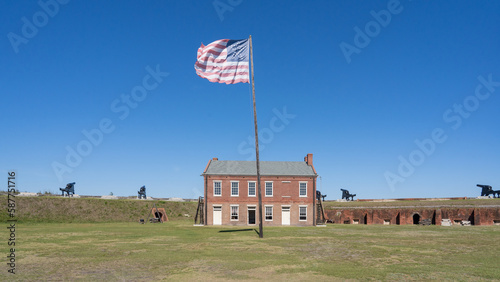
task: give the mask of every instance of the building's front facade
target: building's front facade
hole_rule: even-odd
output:
[[[312,154],[308,154],[304,159],[304,162],[273,162],[261,161],[260,165],[263,226],[312,226],[316,224],[316,182],[317,174],[312,163]],[[224,225],[253,226],[259,224],[258,188],[256,173],[256,165],[254,161],[220,161],[214,157],[207,165],[202,175],[204,177],[205,225]]]

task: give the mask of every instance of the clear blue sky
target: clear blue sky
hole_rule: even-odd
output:
[[[137,195],[138,188],[146,184],[148,196],[195,198],[202,195],[203,183],[201,174],[210,158],[217,157],[221,160],[246,160],[254,158],[251,89],[249,84],[228,85],[212,83],[195,75],[194,66],[198,46],[220,39],[253,38],[258,121],[261,134],[261,161],[302,161],[306,153],[313,153],[316,170],[321,177],[317,185],[329,199],[341,198],[340,188],[348,189],[362,198],[478,196],[481,190],[475,184],[489,184],[500,191],[500,36],[500,3],[496,1],[202,1],[41,1],[42,6],[35,1],[1,1],[0,12],[2,18],[0,48],[1,133],[0,168],[6,179],[8,170],[17,170],[19,190],[31,192],[56,191],[69,182],[76,182],[76,193],[83,195]],[[79,157],[71,156],[71,150],[80,151]]]

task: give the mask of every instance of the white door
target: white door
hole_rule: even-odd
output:
[[[290,225],[290,207],[282,207],[282,225]]]
[[[214,206],[213,209],[213,225],[221,225],[222,223],[222,207],[220,206]]]

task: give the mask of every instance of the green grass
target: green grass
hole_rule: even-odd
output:
[[[187,214],[194,218],[197,206],[197,202],[173,202],[158,200],[151,201],[126,199],[112,200],[92,198],[65,198],[58,196],[45,196],[41,197],[16,197],[16,219],[23,223],[39,223],[43,222],[48,223],[85,223],[108,222],[138,222],[140,218],[146,219],[154,202],[157,208],[164,208],[169,219],[175,219],[181,217]],[[3,211],[0,215],[0,220],[5,222],[9,215]],[[0,202],[7,203],[7,196],[0,196]]]
[[[498,259],[500,248],[500,226],[473,226],[469,227],[354,225],[329,225],[325,227],[264,227],[264,239],[259,239],[254,229],[223,227],[194,227],[192,220],[176,220],[161,224],[113,223],[32,223],[18,224],[16,234],[17,275],[8,275],[5,263],[0,280],[79,280],[92,281],[97,280],[126,281],[167,280],[173,281],[246,279],[253,280],[290,280],[301,281],[362,280],[500,280],[500,263]],[[1,238],[7,238],[6,230],[2,229]]]

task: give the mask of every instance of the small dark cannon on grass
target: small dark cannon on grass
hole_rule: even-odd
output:
[[[142,199],[141,198],[145,199],[147,198],[146,195],[146,190],[145,186],[142,186],[138,192],[138,199]]]
[[[328,195],[323,195],[322,196],[321,191],[317,190],[316,193],[316,198],[319,202],[319,200],[323,200],[324,202],[324,198]]]
[[[340,189],[342,192],[342,199],[346,199],[348,202],[350,197],[352,202],[353,201],[353,197],[357,195],[355,194],[350,194],[348,190],[344,189]]]
[[[63,197],[65,192],[66,192],[68,197],[70,196],[70,192],[73,196],[75,192],[74,191],[74,185],[77,183],[73,182],[72,183],[68,183],[65,188],[58,188],[62,191],[62,195]]]
[[[481,195],[482,196],[486,196],[493,195],[494,198],[499,198],[500,196],[500,190],[493,190],[492,186],[488,185],[485,185],[477,184],[478,187],[482,188]]]

